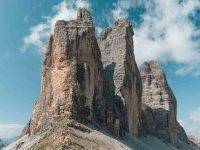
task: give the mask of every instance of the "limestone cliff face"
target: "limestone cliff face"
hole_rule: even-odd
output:
[[[103,83],[103,79],[102,75],[103,71],[103,67],[101,61],[101,55],[95,36],[95,31],[90,13],[85,9],[79,9],[77,15],[77,20],[65,21],[61,20],[56,22],[54,33],[50,39],[46,51],[44,59],[42,77],[41,96],[35,105],[31,120],[25,132],[33,133],[51,126],[62,118],[71,118],[82,121],[88,120],[97,122],[104,125],[104,118]]]
[[[189,141],[184,130],[178,122],[176,118],[176,114],[177,108],[176,103],[176,99],[166,80],[165,74],[160,67],[155,61],[150,61],[143,64],[140,73],[135,60],[133,46],[133,30],[131,24],[126,20],[120,19],[110,28],[103,31],[97,42],[95,35],[95,30],[90,13],[85,9],[79,9],[76,20],[67,21],[61,20],[56,22],[54,33],[50,38],[47,46],[43,64],[41,92],[40,98],[36,103],[30,121],[24,129],[20,139],[6,148],[12,150],[20,149],[43,150],[59,150],[72,149],[76,150],[85,149],[113,149],[117,150],[122,149],[177,149],[168,142],[183,150],[194,149],[195,144]],[[125,136],[128,134],[136,136],[146,134],[156,136],[157,138],[149,136],[135,139],[131,136]],[[123,144],[112,136],[108,130],[120,137],[124,137]]]
[[[171,142],[172,144],[176,144],[177,142],[177,122],[176,118],[177,110],[177,104],[176,99],[166,80],[165,74],[160,67],[155,61],[148,61],[150,62],[145,62],[141,67],[141,71],[140,71],[143,84],[142,107],[143,112],[142,113],[142,120],[144,125],[147,132],[151,134],[156,135],[161,138]]]
[[[118,20],[113,26],[112,28],[109,28],[103,31],[98,41],[102,56],[102,61],[104,69],[105,77],[105,83],[104,87],[105,91],[105,98],[107,103],[106,116],[107,120],[106,121],[108,128],[115,132],[120,136],[126,135],[124,133],[129,133],[133,135],[138,135],[140,122],[141,94],[141,83],[140,76],[135,59],[133,51],[133,40],[132,38],[133,34],[133,30],[131,24],[126,20]]]

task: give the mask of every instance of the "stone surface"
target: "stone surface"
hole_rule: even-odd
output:
[[[102,33],[98,40],[98,43],[101,51],[102,57],[102,61],[104,69],[105,77],[105,83],[104,87],[105,91],[105,97],[107,104],[106,103],[107,109],[106,113],[107,119],[107,126],[116,133],[121,136],[125,135],[125,133],[129,133],[133,135],[137,136],[139,131],[139,126],[141,102],[141,83],[140,76],[135,59],[133,51],[133,32],[132,25],[127,20],[121,19],[114,23],[114,25],[110,28],[105,29]]]
[[[88,120],[97,122],[100,124],[104,124],[104,115],[103,88],[103,67],[101,61],[101,55],[95,36],[95,31],[90,13],[85,9],[79,9],[77,15],[77,20],[68,21],[60,20],[56,23],[54,32],[49,41],[44,58],[42,78],[41,95],[39,101],[36,102],[30,122],[24,131],[24,133],[33,133],[52,126],[52,124],[63,118],[73,118],[83,122]]]
[[[24,136],[19,139],[15,142],[8,146],[2,150],[19,150],[17,149],[24,150],[199,150],[192,145],[187,144],[183,143],[180,144],[180,148],[177,148],[167,143],[162,142],[161,140],[155,137],[148,137],[136,138],[131,136],[126,138],[120,139],[107,133],[102,130],[97,129],[91,125],[86,126],[73,120],[66,120],[68,121],[63,120],[63,121],[54,126],[50,129],[47,129],[44,133],[28,136]]]
[[[148,61],[150,62],[145,62],[141,67],[141,72],[140,70],[143,86],[142,105],[142,118],[143,126],[148,134],[156,135],[158,137],[162,139],[172,143],[174,145],[176,145],[178,141],[178,138],[186,142],[187,141],[187,137],[184,130],[182,128],[178,123],[176,118],[177,114],[177,104],[176,99],[172,91],[167,82],[167,80],[165,74],[157,62],[153,61]]]

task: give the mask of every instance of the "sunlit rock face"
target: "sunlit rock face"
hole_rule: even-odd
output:
[[[36,102],[30,122],[24,131],[24,133],[34,133],[43,129],[50,127],[59,120],[63,118],[75,119],[81,121],[88,121],[86,120],[94,121],[102,125],[104,124],[105,120],[104,112],[103,89],[103,67],[101,61],[101,55],[95,36],[95,31],[90,13],[85,9],[79,9],[78,11],[76,20],[68,21],[61,20],[56,23],[54,32],[49,41],[44,58],[42,77],[41,95],[39,101]]]
[[[127,133],[137,136],[139,132],[140,117],[141,103],[141,92],[142,92],[140,75],[138,69],[135,59],[133,49],[133,32],[132,25],[127,20],[121,19],[114,23],[114,25],[110,28],[105,29],[102,33],[98,40],[98,43],[101,51],[102,57],[102,61],[104,69],[105,77],[105,82],[104,86],[105,92],[104,91],[106,102],[107,102],[106,107],[106,121],[108,128],[118,135],[123,137]]]
[[[141,72],[140,70],[143,85],[142,104],[142,118],[143,124],[146,130],[149,134],[152,134],[157,136],[170,142],[175,145],[177,142],[177,122],[176,118],[177,110],[177,104],[176,99],[171,89],[168,84],[166,79],[165,74],[160,67],[159,64],[154,61],[148,61],[150,62],[145,62],[141,67]]]

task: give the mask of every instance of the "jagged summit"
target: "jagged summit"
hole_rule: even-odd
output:
[[[152,61],[145,62],[141,67],[140,73],[141,75],[143,86],[142,105],[142,121],[145,128],[148,133],[158,137],[171,143],[174,145],[178,145],[178,140],[180,139],[186,142],[187,144],[188,140],[184,130],[183,129],[179,124],[176,117],[177,115],[177,102],[175,97],[172,91],[167,82],[166,75],[157,62],[152,60]]]
[[[104,29],[100,35],[99,39],[101,40],[105,40],[103,39],[107,38],[108,34],[113,30],[121,28],[125,28],[130,31],[127,33],[131,36],[135,35],[134,34],[132,24],[126,19],[120,19],[118,20],[114,23],[112,27],[107,27],[109,28]]]
[[[185,146],[180,143],[183,142],[190,145],[194,145],[193,144],[188,138],[185,131],[182,126],[181,126],[177,120],[177,102],[173,92],[172,91],[167,81],[166,75],[161,67],[158,62],[152,60],[146,62],[142,65],[140,69],[140,73],[142,80],[143,91],[142,98],[142,115],[141,113],[142,128],[144,128],[146,133],[157,137],[162,140],[182,149],[189,149],[191,148],[186,148],[186,144]],[[194,149],[196,148],[192,148],[190,149]]]
[[[90,13],[87,9],[83,8],[79,8],[77,11],[77,16],[76,20],[64,21],[66,20],[58,20],[55,25],[55,28],[59,28],[59,26],[65,26],[71,28],[76,28],[74,27],[82,28],[82,29],[87,27],[92,29],[89,30],[94,30],[93,21]],[[54,33],[56,32],[54,29]]]
[[[92,18],[90,13],[87,9],[83,8],[79,8],[77,12],[77,20],[81,21],[85,21],[92,22]]]
[[[79,9],[78,11],[77,20],[67,21],[57,21],[53,35],[50,39],[47,48],[43,65],[42,80],[41,95],[39,100],[36,104],[30,121],[28,129],[25,133],[30,132],[30,134],[44,130],[50,127],[54,124],[63,119],[67,119],[86,120],[95,121],[104,124],[104,118],[103,80],[102,76],[103,68],[100,58],[101,59],[99,48],[95,37],[94,28],[92,24],[92,20],[89,13],[86,9]]]
[[[117,20],[113,25],[112,29],[113,28],[114,29],[119,27],[124,28],[125,28],[129,31],[128,32],[127,31],[128,35],[133,36],[134,34],[133,28],[132,25],[129,20],[125,19],[122,18],[122,19]]]
[[[146,76],[148,74],[157,74],[164,75],[164,73],[159,64],[159,63],[153,60],[149,60],[151,61],[144,62],[141,66],[140,71],[141,69],[141,76]]]
[[[165,109],[169,110],[169,104],[172,103],[173,103],[174,107],[176,107],[176,100],[173,93],[172,93],[170,88],[167,82],[166,76],[164,72],[161,68],[159,64],[155,61],[151,60],[152,61],[145,62],[141,67],[140,71],[141,77],[143,81],[143,98],[144,96],[143,101],[146,104],[155,108],[159,108],[161,107]],[[152,94],[157,93],[161,96],[155,97],[157,98],[145,96],[146,92],[145,90],[152,90],[147,92],[148,95],[150,93],[148,92],[152,92]],[[145,88],[148,87],[150,88]],[[151,102],[153,101],[154,103]],[[174,111],[176,112],[176,110]],[[175,114],[176,117],[176,113]]]
[[[166,77],[164,73],[158,63],[154,61],[148,61],[150,62],[145,62],[141,67],[141,76],[143,84],[143,90],[142,101],[143,105],[144,105],[152,109],[152,115],[151,113],[147,113],[148,109],[144,108],[144,115],[143,117],[146,117],[148,120],[148,117],[152,118],[153,117],[154,119],[153,124],[151,125],[147,122],[151,120],[149,120],[145,123],[147,126],[147,130],[152,133],[164,139],[169,140],[174,146],[177,142],[177,129],[176,125],[177,105],[176,99],[169,86],[167,82]],[[153,116],[145,116],[145,115],[149,115],[150,114]]]

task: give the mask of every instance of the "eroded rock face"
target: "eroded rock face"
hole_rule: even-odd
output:
[[[141,67],[141,71],[140,71],[143,84],[143,88],[142,103],[143,104],[142,111],[142,118],[143,124],[148,133],[151,134],[155,135],[161,138],[171,142],[172,144],[176,144],[177,142],[177,122],[176,118],[177,110],[177,104],[176,99],[173,93],[168,84],[164,73],[158,64],[154,61],[148,61],[150,62],[145,62]]]
[[[103,89],[103,77],[102,79],[103,67],[101,61],[101,55],[95,36],[95,31],[90,13],[85,9],[79,9],[77,15],[77,20],[65,21],[61,20],[56,22],[54,33],[50,39],[46,51],[43,66],[42,80],[41,95],[39,100],[35,105],[31,120],[25,132],[23,133],[34,133],[38,131],[52,126],[52,124],[63,118],[71,118],[82,121],[88,120],[97,122],[100,124],[104,124],[104,112]]]
[[[105,97],[107,104],[106,115],[108,128],[118,135],[121,136],[125,135],[125,132],[136,136],[138,135],[141,103],[141,83],[140,76],[135,59],[133,51],[133,30],[131,24],[126,20],[121,19],[117,21],[112,28],[109,28],[103,31],[98,41],[102,56],[102,61],[104,69],[105,77]]]

